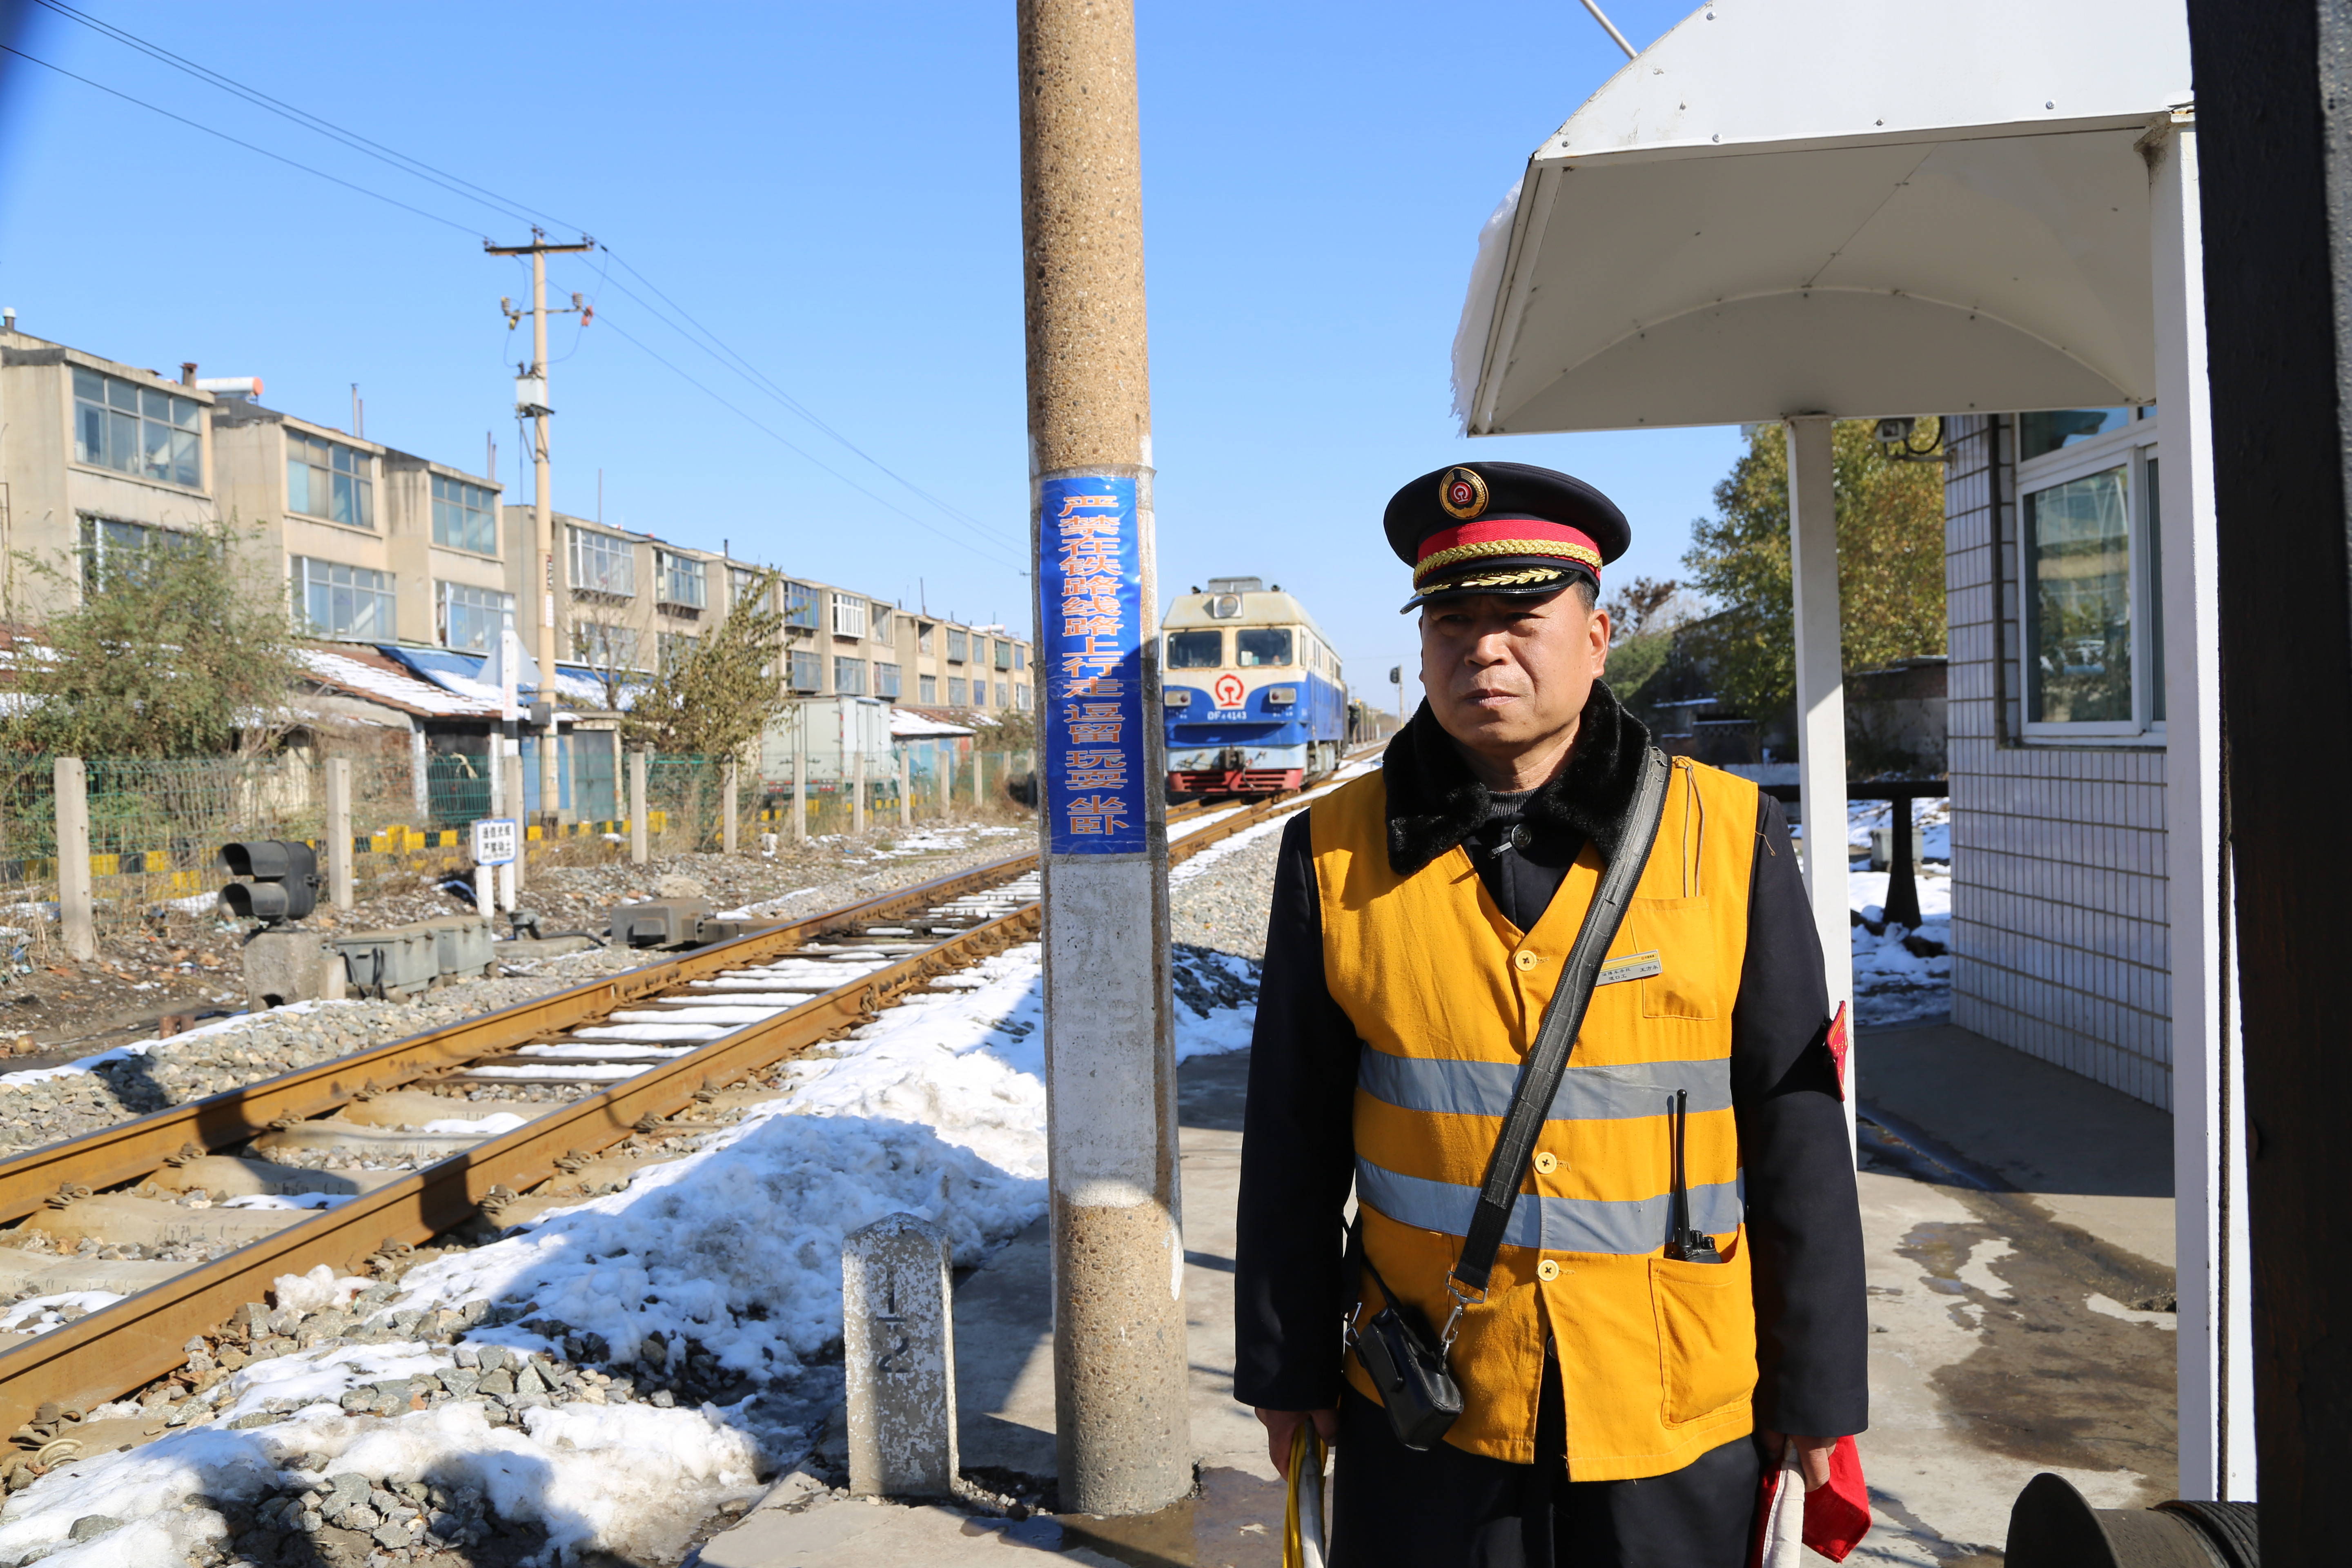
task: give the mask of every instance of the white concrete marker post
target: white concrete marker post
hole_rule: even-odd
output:
[[[853,833],[862,835],[866,826],[866,757],[861,736],[857,737],[852,781],[853,810]]]
[[[1822,950],[1831,1012],[1848,1006],[1847,1037],[1851,1044],[1859,1035],[1851,1015],[1853,974],[1847,833],[1846,765],[1843,693],[1841,604],[1832,467],[1832,419],[1803,415],[1787,419],[1795,676],[1799,726],[1801,810],[1807,889]],[[1853,1132],[1854,1056],[1848,1051],[1845,1103],[1851,1142]]]
[[[489,889],[500,870],[519,858],[521,845],[520,822],[513,817],[478,818],[471,826],[470,847],[475,868],[474,879],[478,913],[486,920],[493,913]]]
[[[843,1319],[850,1490],[859,1496],[949,1497],[959,1469],[949,1247],[944,1233],[927,1220],[904,1213],[888,1216],[849,1235],[843,1243]]]
[[[2179,1325],[2178,1364],[2179,1494],[2186,1499],[2250,1500],[2256,1498],[2243,1103],[2242,1043],[2236,1026],[2235,956],[2220,917],[2225,903],[2220,713],[2219,576],[2198,189],[2197,142],[2193,115],[2175,114],[2162,133],[2148,137],[2154,344],[2163,437],[2153,495],[2158,520],[2165,636],[2165,786]]]
[[[514,857],[500,868],[499,875],[499,901],[500,910],[512,913],[518,907],[518,897],[522,882],[523,863],[520,826],[517,835],[517,851]],[[519,824],[524,819],[524,771],[520,751],[509,752],[505,763],[507,783],[506,797],[510,804],[505,815]]]
[[[351,761],[339,758],[327,761],[325,771],[326,802],[326,828],[330,900],[334,910],[349,911],[354,906],[353,851],[351,795]]]
[[[807,708],[803,704],[796,705],[793,721],[793,816],[792,839],[796,844],[805,844],[809,837],[807,817],[807,749],[806,739]]]
[[[737,853],[739,848],[740,773],[738,758],[728,757],[723,763],[722,792],[724,801],[722,825],[722,852],[730,855]]]
[[[53,768],[56,816],[57,860],[62,935],[68,954],[79,962],[94,961],[97,956],[89,844],[86,764],[81,758],[57,757]]]
[[[896,763],[898,804],[898,821],[902,827],[909,826],[912,820],[909,791],[910,773],[908,759],[905,748],[897,748]]]
[[[629,798],[630,858],[633,864],[645,865],[649,860],[647,789],[647,754],[642,748],[630,751],[628,782]]]

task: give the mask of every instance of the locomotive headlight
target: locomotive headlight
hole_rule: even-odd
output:
[[[1297,689],[1290,687],[1268,688],[1265,697],[1268,707],[1286,707],[1295,705],[1297,699]]]
[[[1187,690],[1172,689],[1163,689],[1163,705],[1171,708],[1189,708],[1191,701],[1191,693]]]

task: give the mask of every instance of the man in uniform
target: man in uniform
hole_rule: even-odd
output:
[[[1603,684],[1610,618],[1597,608],[1600,573],[1630,542],[1620,510],[1583,481],[1544,468],[1496,462],[1458,465],[1411,481],[1386,509],[1388,542],[1412,570],[1426,700],[1372,774],[1334,791],[1290,823],[1281,846],[1251,1066],[1239,1209],[1235,1393],[1264,1422],[1279,1468],[1303,1420],[1334,1441],[1333,1568],[1738,1567],[1747,1553],[1760,1469],[1795,1443],[1808,1489],[1826,1482],[1831,1448],[1866,1422],[1864,1289],[1858,1208],[1820,947],[1782,812],[1749,781],[1675,758],[1663,816],[1528,1169],[1488,1288],[1464,1309],[1448,1360],[1465,1407],[1441,1442],[1422,1452],[1399,1441],[1348,1341],[1391,1289],[1430,1326],[1444,1324],[1457,1303],[1448,1286],[1517,1076],[1604,868],[1616,852],[1650,736]],[[1713,1246],[1668,1247],[1678,1121],[1690,1226]],[[1363,1258],[1344,1249],[1352,1186]]]

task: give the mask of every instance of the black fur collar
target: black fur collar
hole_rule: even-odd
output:
[[[1447,851],[1486,821],[1490,800],[1425,702],[1383,753],[1389,850],[1391,867],[1399,875],[1411,875]],[[1539,829],[1549,826],[1565,829],[1605,849],[1614,845],[1638,782],[1640,763],[1651,739],[1645,726],[1619,703],[1603,682],[1596,681],[1581,717],[1580,733],[1564,767],[1528,798],[1522,818]]]

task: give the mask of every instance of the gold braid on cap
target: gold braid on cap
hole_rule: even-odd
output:
[[[1566,572],[1555,568],[1535,567],[1517,571],[1475,575],[1431,586],[1433,591],[1441,587],[1445,591],[1517,586],[1556,580],[1569,575]]]
[[[1587,566],[1597,577],[1603,563],[1598,552],[1586,545],[1563,541],[1533,539],[1528,540],[1498,540],[1463,543],[1434,553],[1417,563],[1413,578],[1417,588],[1433,574],[1458,562],[1493,556],[1548,556],[1572,560]]]

